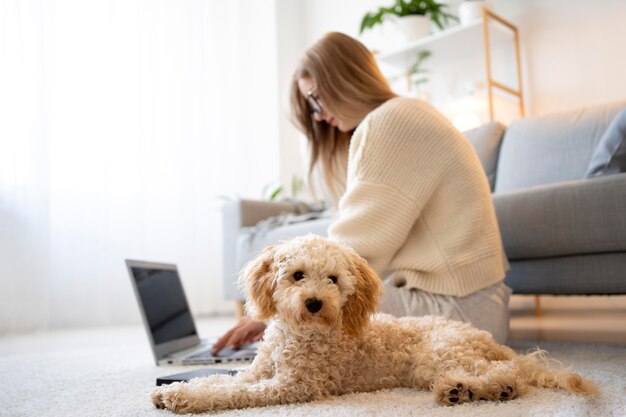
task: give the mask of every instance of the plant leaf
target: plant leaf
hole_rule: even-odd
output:
[[[283,188],[284,187],[280,186],[270,195],[269,200],[272,201],[276,200],[281,193],[282,195],[283,189]]]

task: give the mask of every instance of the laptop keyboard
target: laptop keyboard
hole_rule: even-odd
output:
[[[252,359],[250,350],[243,350],[239,351],[225,348],[221,350],[217,356],[212,355],[210,350],[204,351],[188,357],[183,360],[183,364],[199,364],[206,363],[206,359],[212,359],[214,363],[241,361],[248,361]]]
[[[210,351],[205,351],[188,357],[187,359],[201,359],[212,358],[215,356],[213,355],[212,355]]]

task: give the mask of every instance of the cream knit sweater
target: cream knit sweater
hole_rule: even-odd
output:
[[[508,264],[505,257],[487,180],[477,155],[469,142],[438,112],[426,102],[398,97],[387,101],[366,116],[353,135],[350,143],[346,190],[339,203],[339,218],[329,229],[330,238],[353,247],[384,278],[390,277],[397,283],[406,283],[406,288],[415,288],[434,293],[457,296],[464,296],[503,280]]]

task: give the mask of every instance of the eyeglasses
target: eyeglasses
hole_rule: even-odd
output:
[[[312,90],[314,89],[312,88],[307,91],[306,95],[306,99],[308,104],[310,108],[310,113],[313,115],[322,115],[323,111],[323,109],[320,103],[319,98],[319,97],[314,95]]]

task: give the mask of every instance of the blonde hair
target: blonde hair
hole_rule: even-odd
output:
[[[298,80],[305,78],[311,78],[326,111],[342,120],[360,122],[369,111],[395,96],[381,72],[372,53],[359,41],[344,34],[336,32],[329,32],[306,51],[293,75],[291,86],[291,103],[292,117],[295,124],[306,136],[310,147],[309,184],[314,172],[321,174],[322,183],[329,195],[332,203],[335,207],[345,190],[345,183],[349,144],[353,132],[343,132],[323,121],[318,122],[314,120],[306,100],[302,95],[298,87]]]

